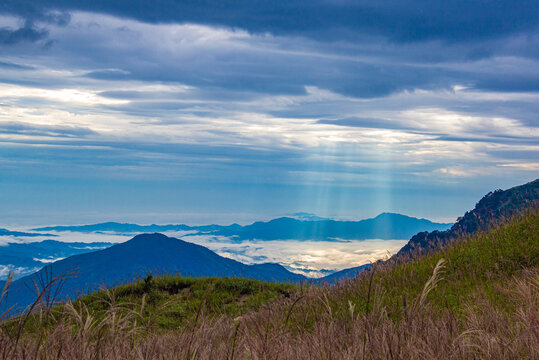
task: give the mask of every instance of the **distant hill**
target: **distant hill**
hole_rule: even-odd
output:
[[[365,264],[360,266],[351,268],[344,269],[318,279],[316,281],[320,283],[334,283],[346,279],[350,279],[355,277],[362,271],[368,268],[372,264]]]
[[[398,252],[397,257],[405,256],[409,256],[415,253],[428,251],[445,245],[453,239],[469,235],[488,230],[493,225],[499,224],[528,209],[533,209],[539,207],[539,178],[531,182],[505,190],[498,189],[485,195],[476,205],[474,209],[465,213],[450,229],[443,231],[421,232],[412,237],[408,243]]]
[[[420,231],[444,230],[449,228],[452,224],[438,223],[394,213],[383,213],[374,218],[358,221],[341,221],[322,218],[306,213],[298,213],[291,217],[283,217],[264,222],[257,222],[244,226],[233,224],[228,226],[212,225],[199,226],[177,225],[142,225],[110,222],[90,225],[70,226],[56,226],[33,229],[39,231],[59,231],[100,232],[109,231],[123,233],[150,232],[183,231],[195,231],[192,235],[207,234],[225,236],[241,241],[248,240],[322,240],[327,241],[375,239],[406,239]]]
[[[73,297],[95,290],[103,285],[108,287],[131,281],[138,278],[146,276],[149,272],[165,274],[179,274],[183,276],[200,277],[242,277],[260,280],[281,282],[286,281],[298,282],[307,279],[302,275],[291,273],[282,266],[277,264],[265,264],[247,265],[218,255],[205,247],[155,233],[138,235],[126,242],[112,246],[106,249],[69,257],[46,266],[38,272],[15,281],[10,288],[8,306],[15,305],[19,308],[26,306],[35,298],[35,294],[29,290],[34,288],[33,281],[41,282],[61,274],[76,271],[73,278],[67,278],[63,286],[59,291],[59,299],[64,299],[68,296]]]

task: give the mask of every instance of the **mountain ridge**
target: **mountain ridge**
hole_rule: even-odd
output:
[[[454,225],[449,229],[444,231],[421,232],[413,236],[410,240],[395,256],[396,258],[420,252],[430,251],[448,243],[453,239],[468,236],[481,231],[486,231],[491,227],[504,222],[524,211],[539,207],[539,179],[504,190],[499,189],[489,192],[478,201],[473,209],[466,212],[463,216],[458,218]]]
[[[105,231],[128,232],[155,232],[178,231],[194,231],[194,233],[183,235],[210,235],[231,237],[238,241],[251,240],[308,240],[331,241],[342,239],[349,240],[382,239],[386,240],[393,239],[406,239],[420,231],[444,230],[450,227],[450,223],[438,223],[425,219],[394,213],[384,212],[373,218],[356,221],[345,221],[320,218],[311,216],[306,218],[281,217],[265,221],[258,221],[245,226],[234,224],[224,226],[218,225],[189,226],[184,224],[153,225],[144,225],[109,222],[87,225],[63,226],[54,226],[32,229],[36,231],[69,231],[86,232]]]

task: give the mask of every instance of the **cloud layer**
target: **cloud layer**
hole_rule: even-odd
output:
[[[281,240],[271,241],[250,241],[238,242],[231,238],[222,236],[217,237],[206,235],[191,235],[187,232],[165,232],[166,235],[204,246],[221,255],[247,264],[272,262],[282,264],[292,271],[311,277],[320,277],[336,270],[362,265],[396,253],[408,240],[355,240],[339,242]],[[120,243],[130,239],[137,234],[95,233],[56,232],[56,240],[68,242],[103,242]],[[46,240],[47,237],[28,238],[0,236],[0,246],[13,242],[21,243]],[[14,270],[12,266],[5,264],[0,266],[0,280],[5,279],[10,270]],[[18,278],[37,270],[32,268],[16,268]],[[44,264],[60,259],[33,259]]]

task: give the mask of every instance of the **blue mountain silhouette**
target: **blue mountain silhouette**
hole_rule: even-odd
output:
[[[257,222],[244,226],[236,224],[225,226],[216,225],[190,226],[182,224],[176,225],[144,225],[109,222],[89,225],[69,226],[56,226],[33,229],[37,231],[63,231],[94,232],[109,231],[121,233],[147,232],[186,231],[195,231],[195,234],[205,234],[226,236],[231,237],[239,241],[256,239],[261,240],[322,240],[327,241],[377,239],[407,239],[421,231],[446,230],[453,224],[432,222],[428,220],[392,213],[383,213],[374,218],[357,221],[343,221],[312,217],[314,216],[297,218],[283,217],[264,222]]]
[[[145,276],[149,273],[158,274],[176,274],[184,276],[201,277],[243,277],[267,281],[289,281],[298,282],[306,279],[304,276],[290,272],[278,264],[263,264],[247,265],[231,259],[223,257],[204,247],[175,238],[168,237],[158,233],[138,235],[126,242],[112,246],[103,250],[72,256],[46,266],[36,273],[14,281],[10,287],[7,302],[3,304],[4,308],[12,306],[20,310],[32,303],[36,296],[34,290],[34,283],[40,284],[63,274],[70,274],[65,280],[62,286],[55,289],[58,293],[57,300],[64,300],[68,297],[73,298],[85,293],[93,291],[103,286],[108,287],[131,281]]]

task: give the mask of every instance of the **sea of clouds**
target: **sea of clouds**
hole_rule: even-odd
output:
[[[283,240],[263,241],[255,240],[239,242],[232,238],[222,236],[206,235],[195,235],[191,232],[184,231],[182,232],[165,232],[166,235],[204,246],[222,256],[248,264],[269,262],[282,264],[291,271],[299,273],[312,277],[320,277],[341,269],[357,266],[390,256],[396,253],[408,240],[382,240],[378,239],[337,241],[311,241]],[[48,232],[56,236],[51,238],[58,241],[91,243],[99,242],[121,243],[130,239],[137,234],[121,234],[109,232],[101,233],[55,232]],[[0,246],[12,242],[28,242],[41,241],[52,237],[15,238],[10,236],[1,236],[0,241]],[[0,266],[0,279],[4,278],[9,270],[8,264]],[[18,273],[29,273],[35,269],[16,269]]]

